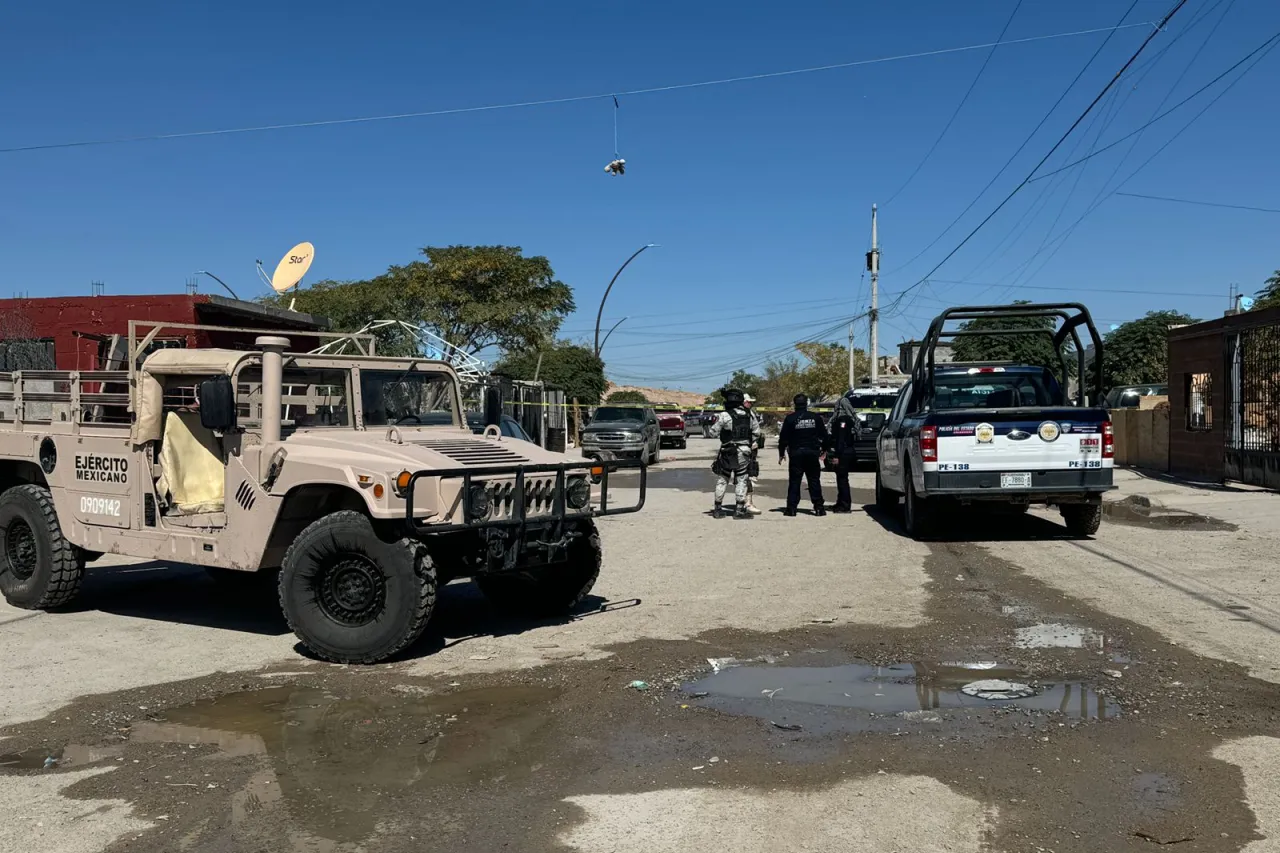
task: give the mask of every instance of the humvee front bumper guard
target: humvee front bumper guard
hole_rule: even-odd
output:
[[[641,460],[609,460],[511,466],[495,466],[416,471],[411,474],[404,496],[406,504],[406,525],[412,535],[426,535],[458,531],[505,527],[516,528],[531,524],[540,524],[633,513],[643,508],[646,499],[647,467]],[[437,524],[415,517],[413,499],[416,483],[420,478],[445,479],[461,479],[460,506],[461,522]],[[495,477],[506,477],[515,475],[513,502],[510,514],[500,518],[473,518],[472,507],[473,483]],[[555,473],[550,513],[527,518],[525,486],[527,475]],[[590,500],[584,509],[572,509],[566,505],[566,485],[571,475],[579,471],[590,482],[593,475],[592,469],[603,469],[600,475],[600,497],[598,509]],[[635,504],[618,507],[610,506],[608,489],[610,474],[625,469],[639,469],[639,494]]]

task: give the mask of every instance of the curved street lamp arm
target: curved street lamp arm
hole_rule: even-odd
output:
[[[640,254],[648,248],[656,246],[658,244],[647,244],[639,249],[628,258],[621,266],[614,275],[609,284],[603,296],[599,307],[595,326],[594,343],[595,354],[598,356],[602,345],[600,339],[600,325],[604,306],[608,296],[615,282],[626,267]]]
[[[615,329],[628,318],[624,317],[612,326],[606,334],[603,341],[601,341],[597,352],[597,357],[599,354],[599,350],[602,350],[604,345],[605,345]]]

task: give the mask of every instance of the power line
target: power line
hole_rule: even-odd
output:
[[[1148,120],[1155,118],[1165,106],[1194,66],[1230,12],[1237,0],[1218,0],[1205,8],[1153,58],[1147,62],[1148,67],[1135,81],[1127,96],[1142,83],[1146,76],[1177,41],[1226,2],[1222,13],[1159,102],[1151,112]],[[1145,130],[1135,135],[1129,147],[1119,159],[1091,201],[1090,206],[1099,202],[1107,192],[1112,183],[1145,134]],[[1027,273],[1028,264],[1013,273],[1014,279],[1005,294],[1014,294],[1018,285],[1032,281],[1052,260],[1064,244],[1060,244],[1035,270]],[[1046,247],[1053,231],[1066,209],[1065,205],[1049,229],[1033,257]],[[1085,169],[1080,169],[1076,176],[1076,185],[1082,179]],[[1096,141],[1094,146],[1089,153],[1095,153]]]
[[[1139,0],[1133,0],[1131,5],[1122,16],[1117,25],[1109,29],[1106,37],[1032,130],[1001,167],[958,215],[929,243],[909,260],[885,274],[891,275],[909,266],[925,254],[946,236],[980,200],[1022,152],[1061,104],[1069,93],[1109,42],[1116,31],[1131,25],[1122,25],[1124,21],[1136,6]]]
[[[1115,191],[1114,195],[1153,200],[1201,206],[1235,209],[1249,211],[1271,213],[1280,213],[1280,209],[1222,203],[1218,203],[1169,197]]]
[[[1052,171],[1036,177],[1032,180],[1039,181],[1076,166],[1114,147],[1124,141],[1140,133],[1155,123],[1166,117],[1214,85],[1230,73],[1260,52],[1270,48],[1280,37],[1280,31],[1272,36],[1236,63],[1176,104],[1124,136],[1080,159]]]
[[[711,319],[631,326],[626,329],[620,329],[616,334],[623,335],[634,335],[637,331],[647,329],[668,329],[672,327],[711,324],[721,328],[728,322],[765,316],[772,317],[782,314],[809,311],[816,307],[843,304],[848,300],[838,297],[831,297],[826,299],[797,302],[767,303],[756,306],[763,308],[773,307],[783,309],[755,313],[735,315],[723,315],[723,309],[709,309],[705,312],[689,311],[681,313],[685,316],[692,316],[700,313],[715,314]],[[573,328],[559,330],[564,334],[592,332],[593,327],[588,326],[581,329]],[[630,318],[670,317],[671,313],[656,314],[626,315]]]
[[[995,246],[969,273],[965,274],[962,278],[971,278],[978,274],[979,270],[983,270],[989,268],[988,261],[999,253],[999,255],[994,263],[998,263],[1022,238],[1030,229],[1035,221],[1048,207],[1051,202],[1051,197],[1063,179],[1059,178],[1049,184],[1048,192],[1042,191],[1037,202],[1032,203],[1026,215],[1020,217],[1020,222],[1015,222],[1006,234],[1004,238],[997,242]],[[1220,7],[1225,0],[1216,0],[1213,5],[1206,8],[1202,8],[1181,30],[1174,34],[1170,40],[1151,56],[1146,58],[1141,62],[1133,66],[1130,72],[1130,76],[1135,78],[1131,87],[1124,93],[1123,100],[1127,101],[1135,89],[1140,86],[1142,82],[1179,41],[1196,28],[1202,22],[1208,18],[1219,5]],[[1118,114],[1122,103],[1121,99],[1115,97],[1114,92],[1110,103],[1108,111],[1111,114],[1103,121],[1093,144],[1090,148],[1091,151],[1095,149],[1102,135]],[[1053,222],[1046,231],[1045,236],[1041,241],[1041,249],[1043,248],[1050,238],[1054,228],[1065,212],[1070,202],[1070,199],[1078,185],[1083,171],[1077,174],[1077,179],[1066,201],[1060,209]],[[1091,120],[1090,128],[1078,139],[1067,159],[1072,159],[1075,152],[1088,136],[1093,124],[1097,117],[1095,115],[1095,120]],[[1086,65],[1077,75],[1077,80],[1091,64],[1103,47],[1105,47],[1106,42],[1105,40],[1098,50]],[[1132,4],[1119,21],[1117,22],[1122,24],[1134,7]],[[1016,275],[1022,268],[1021,264],[1017,269],[1001,278],[1006,278],[1012,275]],[[1153,113],[1158,112],[1163,106],[1169,95],[1166,95],[1164,100],[1156,108]],[[1183,73],[1179,78],[1179,83],[1190,67],[1190,63],[1184,68]],[[1114,177],[1114,171],[1113,173],[1105,183],[1109,183]],[[1005,245],[1008,240],[1008,247],[1001,251],[1001,247]],[[1218,22],[1214,27],[1214,32],[1221,21],[1221,17]],[[1202,42],[1201,51],[1205,45]],[[1230,0],[1232,4],[1236,0]],[[1210,37],[1212,36],[1213,32],[1211,30]],[[997,283],[993,288],[999,286]],[[1072,87],[1068,87],[1068,92]],[[1118,169],[1120,164],[1116,164]],[[1065,97],[1066,92],[1062,93]],[[1059,102],[1062,99],[1060,95]],[[1037,249],[1037,255],[1040,249]],[[1112,37],[1109,35],[1108,40]],[[1172,90],[1168,94],[1172,94]]]
[[[830,337],[846,327],[848,323],[865,317],[865,314],[841,318],[832,325],[815,334],[795,340],[745,359],[734,359],[716,364],[714,367],[708,367],[702,373],[670,374],[654,378],[657,380],[675,382],[696,381],[726,374],[738,369],[746,370],[758,367],[772,360],[793,352],[798,345],[805,343],[814,343]],[[626,374],[618,373],[620,377]]]
[[[868,65],[992,48],[996,43],[984,43],[824,65],[708,80],[596,94],[559,97],[507,103],[368,116],[216,129],[72,141],[0,148],[0,154],[156,141],[367,123],[545,106],[709,87],[843,69]],[[1160,26],[1149,21],[1106,28],[1097,28],[1010,40],[1005,45],[1023,44],[1144,26]]]
[[[1173,293],[1167,290],[1153,290],[1106,288],[1092,288],[1072,286],[1068,289],[1072,292],[1093,292],[1138,295],[1165,296],[1173,296],[1191,298],[1202,298],[1223,299],[1223,293]],[[953,285],[987,287],[1001,287],[1001,282],[987,282],[962,280],[930,279],[931,283],[943,283]],[[1045,286],[1020,286],[1020,289],[1030,290],[1057,291],[1067,290],[1068,288]]]
[[[1250,72],[1277,45],[1274,41],[1268,49],[1253,60],[1252,64],[1220,91],[1193,116],[1171,137],[1116,186],[1116,189],[1106,192],[1105,187],[1091,206],[1082,213],[1073,223],[1015,269],[1010,275],[1017,274],[1026,267],[1043,251],[1051,245],[1056,244],[1051,253],[1031,277],[1038,274],[1061,249],[1065,242],[1084,220],[1113,195],[1117,194],[1121,188],[1140,173],[1210,109]]]
[[[965,245],[1022,189],[1030,182],[1039,168],[1044,165],[1135,61],[1159,32],[1161,32],[1171,19],[1186,4],[1187,0],[1179,0],[1176,4],[1161,20],[1157,26],[1143,41],[1134,53],[1091,102],[1053,146],[1019,184],[924,277],[898,294],[893,305],[894,306],[910,291],[926,281]]]
[[[1022,4],[1022,0],[1018,0],[1012,12],[1006,21],[994,45],[990,48],[979,69],[957,106],[924,156],[902,184],[882,205],[886,207],[903,192],[920,171],[938,147],[972,94],[995,53],[996,49],[1003,40]]]

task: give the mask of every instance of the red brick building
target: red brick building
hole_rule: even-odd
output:
[[[1195,480],[1217,482],[1229,480],[1280,489],[1280,307],[1245,312],[1170,330],[1168,338],[1170,421],[1170,472],[1176,476]]]
[[[92,370],[122,369],[127,358],[128,324],[129,320],[248,329],[296,330],[299,334],[290,335],[292,350],[307,351],[320,345],[321,340],[300,333],[330,330],[329,319],[209,294],[180,295],[101,296],[0,299],[0,372],[24,369]],[[253,344],[254,332],[163,330],[157,337],[156,346],[249,348]],[[149,329],[142,329],[138,335],[140,339]]]

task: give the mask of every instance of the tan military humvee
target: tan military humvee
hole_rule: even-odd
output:
[[[0,374],[0,590],[13,606],[43,610],[68,603],[79,589],[86,562],[104,553],[197,564],[224,578],[260,577],[277,567],[279,599],[288,623],[305,646],[324,659],[368,663],[391,657],[419,637],[433,609],[438,585],[469,575],[498,608],[528,614],[567,612],[589,592],[600,570],[601,550],[593,518],[640,510],[644,501],[644,468],[635,505],[609,506],[607,484],[595,494],[589,482],[599,463],[573,461],[528,442],[502,438],[495,426],[477,437],[466,424],[457,376],[447,363],[422,359],[286,353],[286,337],[258,337],[255,351],[211,349],[134,349],[132,325],[129,370],[102,373],[49,371]],[[493,397],[487,407],[491,424],[501,412]]]

